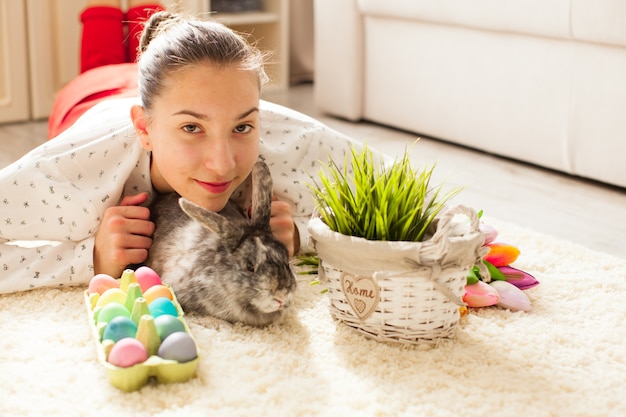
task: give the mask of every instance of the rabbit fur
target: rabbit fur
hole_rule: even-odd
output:
[[[201,316],[210,316],[233,323],[238,322],[255,326],[264,326],[282,317],[291,300],[296,287],[296,280],[289,262],[289,255],[286,246],[274,238],[269,225],[272,190],[272,181],[269,169],[263,161],[257,161],[252,170],[252,219],[246,218],[236,204],[230,201],[220,214],[209,211],[173,193],[160,195],[151,206],[151,215],[156,226],[147,264],[159,274],[162,280],[173,288],[181,305],[186,312]]]

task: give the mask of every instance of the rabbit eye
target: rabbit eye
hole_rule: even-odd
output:
[[[250,272],[254,272],[255,268],[254,263],[250,261],[248,261],[246,266],[248,271]]]

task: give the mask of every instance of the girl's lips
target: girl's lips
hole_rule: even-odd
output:
[[[230,186],[232,182],[233,181],[216,183],[212,182],[204,182],[199,180],[195,180],[201,187],[210,192],[214,194],[220,194],[226,191]]]

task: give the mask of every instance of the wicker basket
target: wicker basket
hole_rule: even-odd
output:
[[[478,217],[474,210],[459,205],[449,210],[433,223],[434,232],[429,239],[419,242],[375,241],[344,235],[332,231],[318,216],[310,220],[308,227],[314,245],[320,259],[319,278],[327,285],[331,314],[337,320],[378,341],[406,343],[412,344],[427,343],[434,344],[441,340],[454,337],[460,315],[459,306],[464,305],[462,298],[469,269],[480,262],[485,251],[482,247],[485,238],[478,228]],[[465,223],[460,222],[458,214],[464,214]]]

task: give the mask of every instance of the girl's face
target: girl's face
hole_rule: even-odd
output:
[[[246,179],[258,157],[260,128],[259,111],[259,87],[256,74],[226,66],[219,66],[209,63],[192,66],[176,72],[167,78],[163,92],[156,100],[149,117],[139,105],[132,110],[132,118],[144,149],[152,152],[151,179],[156,191],[163,193],[174,191],[195,203],[211,211],[219,211],[225,206],[235,189]]]

